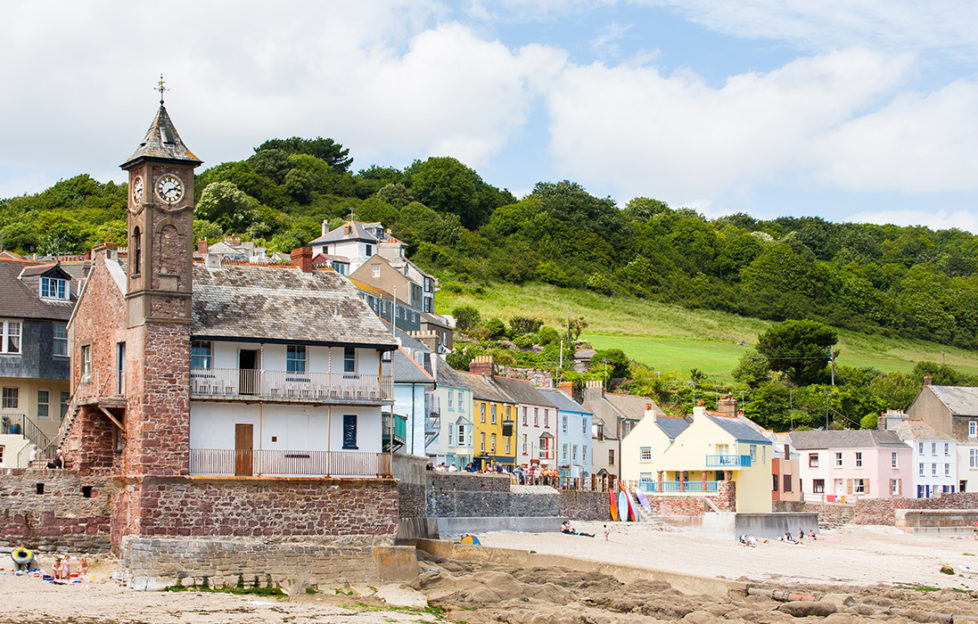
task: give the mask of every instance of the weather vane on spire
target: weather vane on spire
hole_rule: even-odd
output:
[[[157,86],[155,90],[158,90],[160,94],[160,105],[163,106],[164,102],[164,92],[169,90],[164,85],[163,73],[160,74],[160,79]]]

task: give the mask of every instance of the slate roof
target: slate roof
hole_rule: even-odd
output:
[[[443,358],[439,358],[436,367],[436,379],[439,386],[459,388],[466,388],[470,387],[462,377],[462,374],[450,367]]]
[[[422,366],[415,360],[402,348],[398,348],[392,355],[393,373],[394,383],[423,383],[430,384],[435,382],[434,378],[426,372]]]
[[[656,415],[666,415],[651,398],[639,396],[610,393],[605,393],[604,398],[609,401],[612,405],[628,419],[641,420],[645,414],[645,406],[648,402],[652,404],[652,409]]]
[[[377,222],[371,223],[365,223],[357,221],[347,221],[342,225],[315,239],[310,241],[309,245],[343,241],[346,240],[359,240],[370,243],[376,244],[378,241],[376,237],[367,231],[366,227],[381,225]],[[351,226],[351,232],[347,235],[346,230],[346,226]]]
[[[195,337],[319,344],[360,344],[381,347],[397,347],[396,340],[346,279],[331,271],[302,272],[297,269],[242,266],[224,266],[219,270],[210,270],[201,264],[193,264],[192,322],[191,333]]]
[[[497,376],[492,380],[516,403],[550,407],[557,407],[554,403],[549,400],[542,392],[531,384],[525,381],[517,379]]]
[[[950,441],[954,439],[950,436],[938,432],[922,421],[907,419],[898,424],[893,430],[901,440],[906,441],[910,440],[914,441],[921,440],[941,440]]]
[[[0,259],[0,317],[68,321],[77,300],[77,287],[71,288],[70,300],[66,301],[42,299],[40,295],[40,276],[55,269],[55,264],[35,265],[16,260]],[[56,277],[62,278],[68,275],[58,268]],[[74,279],[68,285],[74,286]]]
[[[672,441],[690,425],[684,418],[661,416],[656,416],[655,423],[668,437]]]
[[[124,168],[143,158],[151,158],[189,162],[197,164],[203,162],[190,151],[182,141],[173,124],[164,106],[162,104],[158,111],[138,148],[121,166]]]
[[[444,316],[432,313],[422,312],[421,315],[422,321],[426,323],[439,326],[448,329],[452,328],[448,320]]]
[[[962,386],[940,386],[930,385],[929,388],[942,403],[951,411],[953,415],[964,416],[978,416],[978,387]]]
[[[473,392],[473,399],[511,404],[515,401],[511,398],[486,376],[464,371],[458,371],[460,380],[464,383],[464,386],[470,388]]]
[[[592,412],[575,401],[561,391],[539,389],[540,392],[561,410],[585,414],[592,414]]]
[[[906,447],[894,431],[868,430],[831,430],[827,431],[795,431],[790,434],[791,443],[794,448],[798,450],[830,449],[837,448],[865,448],[877,446],[897,446]]]
[[[707,415],[706,417],[730,434],[738,441],[742,442],[757,443],[765,443],[769,444],[770,440],[761,433],[744,423],[732,418],[721,416],[715,416]]]

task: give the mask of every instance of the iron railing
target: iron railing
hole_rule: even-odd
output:
[[[263,476],[286,477],[386,477],[392,474],[390,454],[384,453],[349,451],[264,450],[208,449],[190,449],[190,474],[197,476]]]
[[[326,401],[331,400],[390,400],[393,395],[393,380],[390,375],[275,371],[260,369],[213,369],[190,369],[191,395],[221,397],[251,397],[271,399],[284,398]]]
[[[650,493],[714,493],[718,491],[720,481],[706,481],[704,486],[704,482],[689,480],[684,482],[674,481],[664,481],[660,482],[652,481],[643,481],[639,482],[638,486],[643,492]]]
[[[733,468],[740,467],[749,468],[752,464],[751,456],[747,454],[708,454],[706,457],[706,467]]]

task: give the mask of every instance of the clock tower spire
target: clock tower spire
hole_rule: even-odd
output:
[[[190,320],[192,276],[194,184],[194,169],[202,163],[183,143],[163,103],[164,84],[161,76],[158,87],[160,94],[160,106],[141,143],[120,168],[129,172],[127,298],[129,328],[152,322],[188,324]]]

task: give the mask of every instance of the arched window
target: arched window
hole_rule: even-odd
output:
[[[141,270],[141,233],[138,226],[134,228],[132,236],[132,251],[131,255],[132,269],[132,275],[139,275]]]

